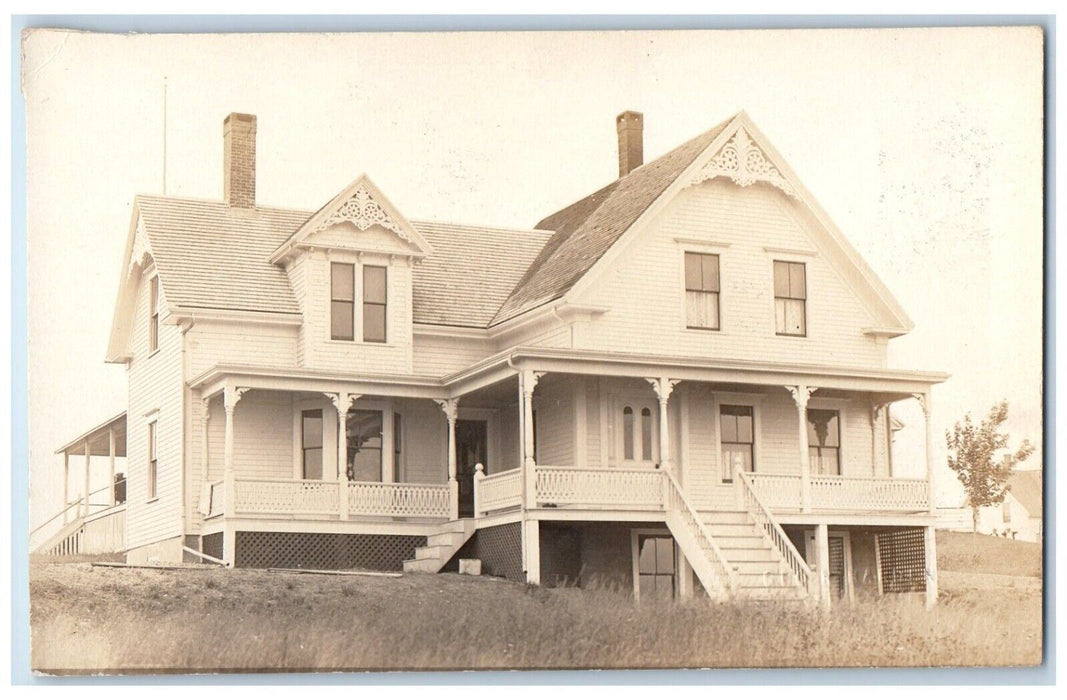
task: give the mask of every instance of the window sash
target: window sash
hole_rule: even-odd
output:
[[[623,411],[623,438],[624,460],[634,460],[634,412],[631,406],[626,406]]]
[[[301,420],[302,478],[307,479],[323,479],[323,440],[324,423],[321,409],[302,411]]]
[[[354,285],[355,265],[350,263],[331,263],[331,340],[354,340],[354,316],[355,300]]]
[[[791,335],[802,336],[806,335],[806,316],[805,299],[775,298],[776,331],[777,335]]]
[[[637,544],[638,594],[642,597],[673,597],[675,592],[675,562],[673,541],[669,536],[655,535],[639,535]]]
[[[363,266],[363,341],[368,342],[386,342],[387,330],[387,271],[384,266]]]
[[[720,292],[720,281],[719,258],[718,254],[710,254],[685,252],[685,279],[687,291]]]
[[[347,451],[345,468],[350,481],[380,482],[383,480],[383,414],[380,410],[351,410],[346,420]]]
[[[157,425],[154,420],[153,422],[148,423],[148,461],[147,476],[146,480],[147,498],[152,499],[156,497],[157,489],[158,460],[157,457]]]
[[[686,328],[718,330],[720,326],[719,311],[719,292],[709,292],[686,290]]]

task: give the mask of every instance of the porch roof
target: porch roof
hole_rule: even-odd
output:
[[[224,388],[227,382],[255,388],[283,390],[336,391],[340,388],[356,393],[439,399],[459,397],[515,375],[522,369],[557,373],[628,377],[664,377],[684,381],[780,386],[802,384],[828,390],[871,392],[886,400],[895,400],[926,391],[949,378],[947,373],[904,370],[838,367],[738,360],[549,348],[518,347],[492,355],[459,372],[442,377],[419,375],[372,375],[289,367],[217,365],[190,381],[190,386],[211,395]]]
[[[85,445],[88,441],[91,456],[106,456],[110,455],[109,440],[109,430],[115,430],[116,457],[126,457],[126,412],[124,411],[73,439],[56,450],[54,454],[60,454],[68,452],[74,454],[83,454]]]

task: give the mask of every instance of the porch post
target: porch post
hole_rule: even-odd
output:
[[[533,411],[532,399],[535,388],[540,378],[545,373],[528,370],[524,370],[521,375],[522,409],[522,424],[524,452],[523,466],[524,470],[525,494],[527,507],[536,507],[536,477],[535,470],[536,466],[534,458],[535,446]]]
[[[913,394],[919,403],[924,414],[925,430],[925,449],[928,507],[930,514],[936,514],[936,508],[934,500],[933,478],[934,474],[933,468],[935,459],[933,454],[934,446],[933,427],[931,415],[931,396],[929,392]]]
[[[680,380],[672,380],[665,377],[659,378],[645,378],[651,385],[657,397],[659,405],[659,440],[660,462],[664,470],[673,469],[670,454],[670,448],[668,406],[669,397]]]
[[[931,608],[936,604],[938,597],[938,577],[936,553],[935,526],[929,525],[924,528],[925,583],[925,601],[927,608]]]
[[[85,463],[84,466],[84,509],[83,516],[87,516],[89,513],[89,502],[90,466],[90,461],[91,455],[90,444],[87,439],[84,446]]]
[[[110,496],[110,505],[115,507],[116,503],[115,465],[116,453],[116,438],[114,429],[112,426],[109,430],[109,462],[110,486],[109,490]]]
[[[337,411],[338,420],[337,437],[337,465],[339,496],[339,519],[347,521],[349,514],[347,467],[347,415],[352,406],[359,396],[345,392],[326,393]]]
[[[826,609],[830,606],[829,554],[828,537],[828,527],[826,523],[821,523],[816,526],[815,540],[816,550],[816,564],[819,583],[819,597],[821,605]]]
[[[455,432],[458,412],[458,398],[435,400],[445,414],[448,432],[447,464],[450,506],[450,517],[453,521],[459,518],[459,494],[457,474],[456,436]]]
[[[69,451],[63,451],[63,501],[62,505],[63,521],[65,525],[68,521],[69,491]]]
[[[796,404],[798,415],[798,434],[800,449],[801,483],[801,510],[805,513],[811,512],[810,461],[807,428],[806,406],[811,395],[818,388],[804,385],[798,385],[785,387],[791,394]]]
[[[209,451],[209,438],[208,434],[210,415],[210,397],[202,397],[200,403],[200,423],[201,439],[200,450],[201,472],[201,492],[199,509],[204,516],[210,514]]]
[[[234,511],[235,499],[235,481],[233,460],[234,452],[234,416],[236,405],[248,388],[239,388],[227,385],[224,390],[225,427],[224,438],[224,470],[225,492],[225,515],[231,518],[235,515]],[[227,560],[232,566],[232,555],[227,555]]]

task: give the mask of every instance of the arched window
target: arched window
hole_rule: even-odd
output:
[[[624,460],[634,460],[634,412],[632,407],[626,406],[623,410],[623,436]]]
[[[652,417],[651,410],[647,407],[642,409],[642,459],[648,461],[652,461]]]

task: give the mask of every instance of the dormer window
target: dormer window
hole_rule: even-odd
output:
[[[387,278],[387,271],[385,267],[365,265],[363,269],[363,342],[386,342]]]
[[[158,349],[159,331],[158,286],[158,276],[154,276],[150,279],[149,294],[149,315],[148,338],[148,352],[153,353]]]
[[[354,311],[355,307],[354,288],[355,265],[348,263],[331,263],[331,340],[354,340]]]
[[[806,271],[804,263],[780,261],[776,260],[774,264],[774,288],[776,335],[802,336],[806,336]]]

